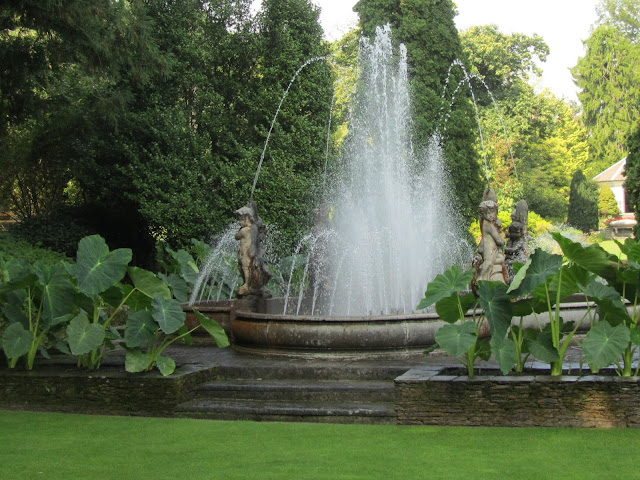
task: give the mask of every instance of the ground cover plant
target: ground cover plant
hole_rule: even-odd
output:
[[[98,235],[84,237],[80,242],[75,263],[60,261],[51,265],[38,261],[31,263],[21,258],[0,256],[0,344],[11,368],[15,367],[20,359],[24,357],[26,369],[33,369],[37,353],[47,358],[53,351],[77,357],[79,366],[95,369],[99,368],[106,350],[115,348],[116,343],[126,349],[125,369],[130,372],[149,370],[156,366],[164,376],[175,371],[175,362],[163,353],[170,344],[181,339],[189,341],[191,331],[185,326],[185,313],[170,286],[154,273],[137,267],[129,266],[132,256],[131,250],[122,248],[110,251],[104,239]],[[203,316],[199,316],[202,325],[221,347],[229,345],[227,337],[218,323]],[[126,313],[125,337],[111,322],[122,312]]]
[[[0,478],[15,480],[45,478],[49,480],[110,478],[117,472],[117,479],[278,479],[425,479],[476,479],[515,478],[538,479],[561,478],[593,479],[636,478],[637,463],[633,455],[619,455],[640,440],[640,430],[634,429],[492,428],[341,425],[292,423],[224,422],[184,419],[167,419],[0,411],[0,442],[3,446],[3,460],[0,464]],[[465,452],[461,455],[460,445],[465,445]]]

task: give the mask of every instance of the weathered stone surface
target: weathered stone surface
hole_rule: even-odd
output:
[[[183,368],[167,378],[162,376],[156,371],[139,374],[131,374],[115,368],[103,367],[100,371],[90,373],[73,367],[65,368],[58,365],[50,367],[39,367],[37,371],[26,372],[17,370],[0,369],[0,408],[86,413],[166,416],[173,414],[175,406],[194,397],[197,385],[215,376],[215,368],[203,369]]]
[[[640,423],[640,378],[625,378],[603,375],[591,375],[587,376],[567,375],[556,377],[544,375],[504,376],[494,375],[484,376],[478,375],[471,379],[465,376],[439,375],[442,371],[426,370],[419,372],[410,371],[396,379],[396,410],[399,424],[478,426],[518,426],[581,427],[638,427]]]

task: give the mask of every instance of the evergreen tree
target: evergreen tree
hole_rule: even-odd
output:
[[[587,50],[586,55],[580,59],[572,71],[575,80],[581,91],[578,95],[583,107],[583,120],[590,133],[589,143],[590,153],[588,172],[594,175],[616,162],[625,156],[625,140],[634,122],[640,115],[640,49],[638,34],[638,26],[640,22],[640,11],[637,0],[602,0],[599,6],[599,18],[597,26],[585,43]]]
[[[598,212],[598,201],[599,197],[597,187],[594,182],[587,180],[582,170],[577,170],[572,179],[570,189],[569,206],[567,222],[570,225],[586,233],[597,230],[599,221]]]
[[[373,36],[376,27],[390,23],[395,41],[406,44],[408,55],[408,66],[412,102],[413,136],[418,146],[426,144],[439,129],[444,149],[453,189],[461,211],[468,220],[476,216],[476,210],[485,186],[481,176],[477,153],[475,149],[477,126],[469,92],[459,93],[451,106],[451,113],[445,126],[440,125],[444,115],[449,112],[450,92],[448,99],[442,96],[446,81],[455,87],[464,76],[460,69],[454,69],[449,73],[453,61],[463,57],[462,47],[454,21],[455,9],[452,0],[360,0],[353,9],[358,12],[363,35]]]
[[[635,127],[627,139],[627,146],[628,152],[625,169],[625,173],[626,179],[624,185],[625,191],[627,196],[627,200],[632,207],[636,219],[640,219],[640,123],[636,123]],[[635,229],[635,237],[640,239],[640,227],[637,225]]]
[[[601,216],[606,217],[611,217],[616,216],[620,214],[619,206],[612,190],[608,185],[603,185],[600,190],[599,199],[599,212]]]
[[[318,196],[325,159],[327,128],[330,116],[333,82],[330,68],[324,58],[329,52],[329,44],[322,40],[322,29],[319,23],[319,9],[309,0],[264,0],[257,19],[260,77],[253,87],[255,98],[253,106],[257,147],[247,170],[251,178],[242,188],[242,201],[236,208],[248,201],[262,149],[278,107],[286,90],[296,73],[298,73],[281,105],[269,141],[254,193],[254,198],[266,223],[278,226],[283,236],[284,249],[290,252],[304,232],[311,226],[314,201]]]

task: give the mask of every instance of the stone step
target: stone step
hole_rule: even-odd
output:
[[[182,404],[177,406],[175,414],[181,417],[228,420],[277,421],[311,422],[318,423],[354,423],[377,424],[396,424],[396,417],[393,403],[378,403],[374,404],[356,403],[340,403],[330,404],[314,402],[298,402],[294,403],[286,402],[262,401],[256,400],[220,401],[216,399],[200,398]]]
[[[266,380],[238,379],[236,380],[219,380],[206,383],[200,386],[196,395],[201,398],[214,399],[245,399],[271,401],[314,401],[318,403],[339,402],[385,402],[394,403],[394,386],[392,381],[343,381],[313,380]]]
[[[267,360],[263,363],[257,363],[238,365],[218,365],[218,379],[260,379],[264,380],[279,379],[349,380],[359,381],[370,380],[386,380],[390,381],[406,372],[410,368],[403,364],[382,364],[374,362],[363,364],[336,363],[304,362],[283,362],[277,363]]]

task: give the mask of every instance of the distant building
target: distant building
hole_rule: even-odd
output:
[[[633,236],[634,229],[637,224],[633,210],[627,201],[624,185],[625,177],[624,172],[626,161],[625,157],[593,178],[595,182],[601,185],[608,185],[614,193],[621,215],[605,222],[607,228],[604,230],[609,238],[624,238]]]
[[[614,193],[619,209],[622,214],[628,213],[632,213],[632,210],[628,204],[626,198],[626,193],[623,186],[626,178],[624,174],[624,170],[626,163],[626,157],[625,157],[593,178],[595,182],[601,185],[608,185]]]

